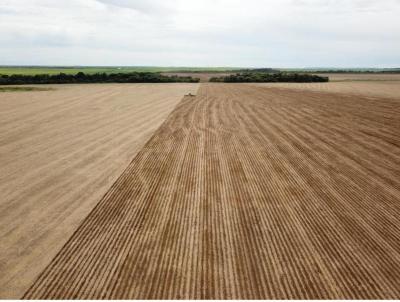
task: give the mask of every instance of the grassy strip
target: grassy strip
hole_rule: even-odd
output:
[[[370,73],[375,74],[384,73],[400,73],[400,68],[275,68],[254,68],[232,67],[173,67],[151,66],[8,66],[0,65],[0,74],[7,75],[17,74],[24,75],[32,75],[43,74],[56,75],[61,73],[70,74],[75,74],[79,72],[83,72],[87,74],[104,73],[108,74],[113,73],[149,72],[155,72],[196,73],[240,72],[275,72],[306,73]]]
[[[54,90],[53,88],[35,87],[0,87],[0,92],[15,92],[32,91],[45,91]]]
[[[55,67],[35,66],[30,67],[26,66],[0,66],[0,74],[7,75],[19,74],[20,75],[42,75],[40,74],[56,75],[61,73],[70,74],[76,74],[79,72],[83,72],[87,74],[106,73],[106,74],[117,73],[148,72],[215,72],[236,71],[242,68],[218,67],[167,67],[145,66],[123,67],[87,67],[83,66],[71,67],[53,66]]]

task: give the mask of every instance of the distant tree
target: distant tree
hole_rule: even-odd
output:
[[[230,75],[221,77],[214,77],[210,78],[209,82],[232,82],[230,83],[239,82],[297,82],[301,83],[308,82],[328,82],[329,78],[310,74],[288,73],[275,73],[253,72],[247,72],[243,73],[238,73],[234,75]]]
[[[146,72],[118,73],[108,74],[104,73],[86,74],[82,72],[78,72],[77,74],[73,75],[62,73],[54,75],[43,74],[33,75],[13,75],[9,76],[5,75],[1,75],[0,80],[0,84],[5,85],[36,84],[51,84],[74,83],[147,83],[157,83],[180,82],[199,82],[199,78],[193,78],[189,76],[182,77],[176,76],[165,76],[158,73]]]

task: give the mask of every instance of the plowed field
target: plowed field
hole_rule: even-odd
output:
[[[87,215],[93,208],[155,131],[179,102],[184,94],[189,92],[196,93],[198,84],[139,84],[127,85],[54,85],[52,91],[4,92],[0,93],[0,298],[20,298],[38,275],[49,263]]]
[[[400,80],[374,80],[356,81],[346,80],[335,82],[333,77],[333,81],[328,83],[264,83],[260,84],[256,83],[249,84],[249,85],[265,87],[280,87],[285,89],[289,89],[303,91],[309,91],[333,93],[344,94],[350,95],[355,97],[360,96],[379,98],[391,98],[400,100]]]
[[[400,298],[400,102],[395,99],[384,99],[236,84],[203,84],[195,97],[187,97],[181,102],[133,160],[27,292],[24,298],[215,298],[297,298]]]

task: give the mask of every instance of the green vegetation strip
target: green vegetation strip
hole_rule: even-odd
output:
[[[0,92],[14,92],[31,91],[45,91],[54,90],[53,88],[37,87],[0,87]]]
[[[64,84],[87,83],[162,83],[185,82],[193,83],[195,82],[199,82],[199,78],[193,78],[189,76],[166,76],[158,73],[146,72],[116,73],[109,74],[105,73],[86,74],[82,72],[78,72],[76,75],[62,73],[54,75],[45,74],[29,75],[21,75],[15,74],[10,76],[8,75],[0,75],[0,85],[11,85],[34,84]]]
[[[117,73],[148,72],[216,72],[237,71],[243,68],[233,67],[168,67],[146,66],[120,67],[117,66],[113,67],[106,67],[102,66],[96,67],[88,67],[82,66],[70,67],[56,66],[52,67],[38,66],[0,66],[0,74],[7,75],[19,74],[20,75],[36,75],[43,74],[56,75],[61,73],[70,74],[76,74],[79,72],[84,72],[85,74],[108,73],[106,74]]]
[[[237,74],[220,77],[212,77],[209,82],[227,82],[231,83],[238,82],[291,82],[303,83],[310,82],[329,82],[329,77],[323,77],[311,74],[286,73],[276,73],[254,72],[246,72],[244,73],[237,73]]]
[[[114,73],[151,72],[160,72],[199,73],[203,72],[207,73],[230,72],[279,72],[302,73],[400,73],[400,68],[279,68],[275,69],[271,68],[254,68],[232,67],[179,67],[145,66],[3,66],[0,65],[0,74],[7,75],[19,74],[22,75],[34,75],[43,74],[56,75],[61,73],[70,74],[76,74],[79,72],[83,72],[87,74],[105,73],[109,74]]]

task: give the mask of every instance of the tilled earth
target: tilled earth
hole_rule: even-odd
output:
[[[202,84],[196,97],[185,97],[134,159],[27,292],[24,298],[158,299],[289,299],[329,298],[334,299],[400,298],[400,112],[399,99],[376,98],[236,84]]]
[[[180,103],[183,94],[196,93],[199,84],[92,84],[52,85],[50,91],[0,92],[0,299],[9,298],[18,299],[23,295],[37,277],[47,266],[102,197],[121,174],[132,159],[152,136],[176,105]],[[43,90],[43,85],[34,86]]]

